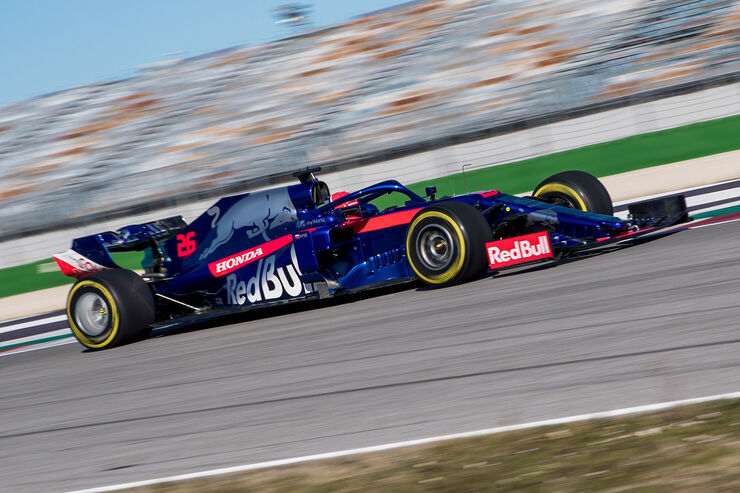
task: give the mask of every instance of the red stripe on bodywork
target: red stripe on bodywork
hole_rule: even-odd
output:
[[[55,261],[63,274],[71,277],[80,278],[93,273],[111,269],[86,257],[71,249],[63,253],[52,255]]]
[[[54,256],[53,258],[61,271],[64,275],[72,277],[77,277],[80,273],[75,267],[68,263]]]
[[[413,218],[421,208],[417,208],[408,210],[396,212],[369,219],[363,227],[357,232],[365,233],[379,230],[410,223]]]
[[[648,231],[649,231],[656,228],[653,227],[649,227],[636,231],[632,231],[621,235],[610,237],[604,238],[600,238],[596,239],[597,242],[601,242],[605,241],[628,237],[631,236]]]
[[[481,193],[480,194],[481,196],[485,198],[492,196],[498,195],[499,193],[499,191],[495,190],[487,192]]]
[[[213,262],[209,263],[209,270],[214,277],[221,277],[270,254],[286,246],[292,242],[292,235],[286,235],[274,240],[262,244]]]

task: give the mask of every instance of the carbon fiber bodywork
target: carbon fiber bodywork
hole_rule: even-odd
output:
[[[81,277],[89,273],[117,267],[108,252],[146,249],[145,277],[157,296],[159,319],[212,310],[216,312],[247,309],[309,298],[326,297],[412,281],[416,278],[407,261],[405,243],[409,224],[417,213],[428,206],[450,201],[463,202],[475,208],[489,224],[494,241],[532,233],[547,232],[556,259],[572,252],[601,248],[674,224],[686,217],[679,214],[656,216],[649,214],[651,205],[640,208],[639,218],[627,220],[576,210],[492,190],[436,199],[420,196],[391,179],[329,201],[328,187],[309,173],[303,173],[300,184],[222,198],[189,225],[177,217],[75,239],[71,250],[56,258],[66,274]],[[401,199],[388,206],[387,197]]]

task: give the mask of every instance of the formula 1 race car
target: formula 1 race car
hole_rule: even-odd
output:
[[[436,187],[427,187],[424,198],[391,179],[351,193],[330,194],[328,186],[314,176],[318,168],[296,173],[299,184],[222,198],[189,225],[179,216],[75,239],[70,250],[54,257],[64,274],[79,278],[69,293],[67,304],[68,323],[77,339],[89,349],[109,348],[146,336],[154,325],[196,314],[219,314],[311,298],[323,298],[416,280],[433,287],[449,286],[482,276],[489,269],[497,270],[527,262],[550,261],[621,242],[687,220],[685,200],[680,196],[632,205],[628,221],[615,217],[607,189],[594,177],[581,171],[566,171],[540,182],[530,197],[524,198],[492,190],[436,199]],[[117,267],[110,253],[146,250],[143,275]]]

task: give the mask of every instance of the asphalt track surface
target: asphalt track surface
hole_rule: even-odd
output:
[[[284,311],[221,326],[172,332],[135,344],[103,352],[85,352],[77,343],[0,358],[0,490],[17,492],[62,491],[108,485],[217,468],[666,401],[738,391],[740,383],[740,221],[680,232],[633,247],[554,266],[492,276],[444,290],[406,289],[313,309]]]

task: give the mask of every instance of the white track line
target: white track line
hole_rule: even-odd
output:
[[[6,333],[26,328],[44,325],[67,320],[67,316],[66,314],[25,322],[16,324],[3,327],[0,328],[0,334]]]
[[[68,336],[72,337],[72,332],[70,328],[65,328],[45,333],[12,340],[4,341],[0,344],[0,346],[5,347],[14,345],[33,344],[42,339],[53,337]],[[0,357],[7,354],[11,354],[12,351],[7,353],[0,353]],[[36,349],[43,349],[43,345],[35,348]],[[14,352],[17,354],[18,350]]]
[[[704,208],[705,207],[695,209],[689,214],[693,216],[707,212],[711,212],[723,209],[735,207],[740,206],[740,200],[736,201],[730,202],[725,203]],[[718,217],[717,215],[713,217]]]
[[[700,190],[731,183],[737,181],[737,179],[707,184],[699,186],[673,190],[668,192],[662,192],[654,194],[617,201],[613,205],[617,207],[632,203],[644,201],[671,195],[682,194],[693,191]],[[714,194],[725,194],[720,197],[723,198],[736,196],[740,187],[740,183],[739,185],[720,192],[713,192],[709,194],[700,194],[687,198],[687,203],[689,200],[696,201],[702,197]]]
[[[12,349],[5,352],[0,353],[0,357],[12,355],[27,352],[50,348],[68,344],[77,343],[76,339],[70,336],[69,338],[64,338],[46,342],[42,343],[34,344],[30,346],[22,347],[19,349]]]
[[[658,411],[681,406],[702,403],[716,400],[740,398],[740,392],[731,393],[652,404],[620,409],[545,420],[515,425],[505,426],[419,439],[325,453],[249,464],[141,481],[74,491],[69,493],[98,493],[192,479],[280,466],[340,457],[357,454],[376,452],[449,440],[481,436],[544,426],[558,425],[593,419],[598,419],[622,416],[630,414]]]

